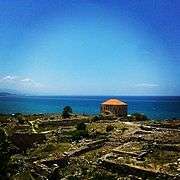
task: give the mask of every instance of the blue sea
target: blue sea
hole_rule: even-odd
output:
[[[135,112],[142,113],[153,119],[161,119],[180,118],[180,96],[118,96],[114,97],[102,96],[11,96],[7,97],[0,97],[0,113],[17,113],[17,112],[29,114],[36,113],[54,113],[61,112],[64,106],[68,105],[71,106],[74,112],[94,115],[99,113],[100,109],[100,104],[105,100],[112,98],[117,98],[122,100],[128,103],[128,114]]]

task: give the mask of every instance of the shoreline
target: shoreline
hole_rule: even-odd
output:
[[[35,114],[39,113],[52,114],[61,112],[66,105],[70,105],[76,113],[92,115],[97,115],[100,110],[100,104],[109,97],[98,96],[100,97],[88,97],[84,96],[78,97],[65,96],[63,97],[43,97],[45,96],[40,97],[36,97],[25,97],[21,98],[17,97],[10,97],[0,98],[0,112],[5,114],[18,113],[18,112],[26,114]],[[180,118],[180,110],[179,112],[180,104],[180,97],[176,98],[177,97],[169,97],[171,98],[165,97],[133,97],[127,96],[129,97],[121,97],[122,100],[128,103],[128,112],[129,114],[137,112],[145,114],[152,119],[161,119],[159,120],[167,119]]]

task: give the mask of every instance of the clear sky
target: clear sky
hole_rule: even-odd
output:
[[[0,89],[14,89],[26,93],[60,95],[180,95],[180,0],[118,0],[52,0],[0,0]]]

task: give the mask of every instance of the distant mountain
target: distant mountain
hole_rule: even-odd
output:
[[[15,95],[23,94],[21,92],[15,89],[1,88],[0,89],[0,94],[2,91],[2,93],[6,92],[4,93],[17,94]]]
[[[12,89],[0,88],[0,96],[24,96],[27,94],[20,92],[22,91],[15,90],[17,89]]]
[[[7,92],[0,92],[0,96],[16,96],[16,94],[14,94]]]

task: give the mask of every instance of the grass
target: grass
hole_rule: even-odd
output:
[[[13,176],[11,179],[16,180],[35,180],[29,171],[27,170],[28,171],[21,172]]]
[[[68,167],[62,168],[59,170],[59,179],[61,179],[63,177],[68,176],[67,180],[68,179],[75,179],[82,180],[80,179],[86,180],[90,179],[95,180],[113,180],[117,179],[117,174],[114,174],[100,167],[99,166],[97,171],[97,167],[91,163],[90,162],[89,160],[85,159],[81,156],[80,157],[76,157],[72,158],[71,159],[69,163]]]
[[[42,127],[44,126],[40,126],[36,129],[38,133],[46,131],[57,130],[57,127],[48,125],[46,126]]]
[[[150,154],[146,157],[145,158],[145,163],[150,165],[151,169],[157,170],[157,171],[177,174],[178,173],[177,170],[178,167],[176,163],[178,158],[180,158],[180,154],[178,152],[170,151],[159,150],[155,150],[152,154]]]
[[[116,148],[116,150],[124,151],[129,152],[140,152],[143,148],[143,144],[139,142],[129,142],[127,143],[122,145]]]
[[[113,132],[114,132],[118,130],[119,130],[121,134],[123,132],[127,130],[128,130],[128,126],[121,122],[116,122],[110,123],[112,122],[108,123],[98,123],[94,122],[89,124],[88,125],[87,127],[89,132],[98,131],[96,132],[106,133],[106,130],[107,126],[112,126],[114,127]]]
[[[98,149],[94,150],[93,150],[82,155],[81,157],[89,161],[96,162],[96,160],[106,154],[111,152],[112,148],[109,146],[104,146]]]
[[[154,152],[149,154],[146,156],[144,161],[138,161],[134,158],[133,158],[126,156],[122,156],[124,157],[113,159],[116,161],[114,162],[128,164],[141,167],[144,168],[150,169],[161,172],[173,174],[173,173],[176,174],[178,173],[177,168],[178,168],[176,163],[178,158],[180,158],[180,154],[177,152],[171,151],[155,150]]]
[[[163,164],[170,163],[177,161],[178,157],[180,157],[180,154],[178,152],[170,151],[159,150],[155,150],[152,154],[150,154],[145,158],[147,158],[147,162],[148,161],[151,163]]]
[[[74,141],[79,140],[83,138],[88,138],[89,136],[88,131],[86,130],[69,130],[71,131],[66,131],[62,133],[65,135],[71,136],[69,137]]]
[[[40,145],[35,149],[31,149],[28,151],[28,155],[30,158],[35,157],[38,159],[41,159],[53,156],[54,155],[58,156],[59,155],[63,154],[65,151],[69,151],[73,149],[74,147],[74,145],[69,143],[47,143],[45,144]]]

